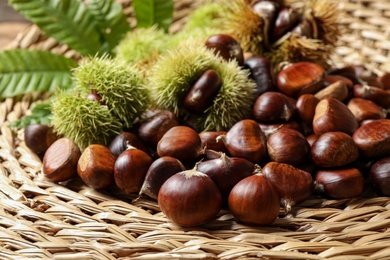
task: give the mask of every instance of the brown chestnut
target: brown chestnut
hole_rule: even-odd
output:
[[[109,149],[105,146],[98,144],[91,144],[83,151],[79,159],[77,167],[77,172],[78,174],[85,184],[95,189],[103,189],[109,187],[114,181],[114,167],[116,158]]]
[[[370,178],[377,189],[379,194],[382,195],[386,196],[390,196],[390,157],[385,157],[375,162],[371,167],[369,173]]]
[[[199,156],[204,152],[203,149],[201,140],[198,133],[193,129],[187,126],[174,126],[165,133],[159,142],[157,146],[157,153],[159,157],[168,156],[173,157],[179,160],[184,163],[192,162]]]
[[[358,147],[361,154],[366,157],[369,158],[385,157],[390,156],[390,119],[377,119],[360,126],[354,133],[352,137],[354,141]]]
[[[282,128],[277,131],[269,136],[267,140],[267,148],[268,154],[271,160],[276,162],[285,163],[295,166],[302,164],[308,158],[310,150],[310,146],[308,142],[304,136],[299,132],[293,129],[287,128]]]
[[[344,82],[340,80],[333,83],[320,90],[316,93],[315,92],[315,97],[320,100],[331,97],[339,100],[343,102],[349,97],[349,92],[347,87]]]
[[[303,132],[303,130],[301,124],[296,120],[290,120],[290,121],[282,123],[264,123],[260,122],[258,123],[260,127],[266,138],[267,140],[270,135],[283,128],[288,128],[293,129],[301,133]]]
[[[231,60],[236,60],[239,66],[243,66],[244,60],[243,51],[238,41],[231,36],[232,35],[224,34],[216,34],[211,36],[206,40],[205,44],[208,49],[212,49],[215,53],[219,55],[224,59],[228,61]]]
[[[272,32],[270,36],[271,40],[271,42],[274,42],[281,38],[282,36],[292,29],[297,26],[300,21],[300,15],[298,11],[290,7],[282,7],[279,11],[273,27]]]
[[[337,99],[333,98],[327,98],[322,100],[317,104],[313,121],[313,130],[315,134],[320,135],[327,132],[335,132],[337,131],[346,133],[351,136],[358,127],[358,121],[346,105]]]
[[[275,162],[269,162],[263,167],[262,171],[267,180],[273,184],[279,194],[281,206],[285,209],[286,213],[291,211],[291,207],[307,199],[312,195],[313,189],[313,180],[311,175],[307,172],[299,169],[288,164]]]
[[[191,169],[177,173],[165,181],[158,194],[158,204],[162,212],[171,220],[180,226],[185,227],[198,226],[210,221],[219,213],[222,204],[221,195],[218,188],[208,175],[200,172],[195,169]]]
[[[128,146],[128,148],[120,154],[117,158],[115,162],[114,169],[114,179],[116,184],[118,188],[126,193],[138,193],[143,185],[146,174],[149,168],[153,161],[151,157],[146,153],[141,150],[131,146]]]
[[[276,87],[275,86],[273,78],[272,71],[271,63],[268,58],[264,57],[257,56],[255,55],[245,60],[244,64],[244,68],[250,70],[250,77],[256,82],[255,97],[256,98],[262,94],[269,91],[274,91]],[[265,2],[269,2],[267,1],[263,1],[259,3]]]
[[[202,142],[202,147],[206,147],[204,148],[209,149],[219,152],[228,153],[228,151],[223,142],[223,141],[218,139],[218,136],[224,135],[228,132],[224,131],[204,131],[200,133],[199,134],[200,138]]]
[[[209,69],[204,72],[195,82],[189,89],[184,98],[183,107],[191,113],[196,114],[202,114],[206,109],[212,105],[215,97],[218,93],[221,88],[222,84],[221,79],[219,75],[215,70]]]
[[[81,152],[77,145],[69,138],[60,138],[53,143],[47,150],[43,158],[43,165],[42,169],[45,176],[49,179],[54,182],[59,182],[68,180],[73,177],[77,175],[77,164],[79,159],[81,155]]]
[[[356,84],[353,88],[353,93],[354,97],[362,98],[365,99],[373,101],[373,102],[382,107],[386,109],[390,109],[390,92],[378,87]]]
[[[285,122],[291,119],[295,112],[295,105],[291,98],[281,93],[277,92],[267,92],[262,94],[257,98],[253,107],[253,114],[254,118],[260,122],[270,123],[275,122]]]
[[[280,199],[276,189],[258,169],[254,174],[239,181],[232,189],[228,199],[228,205],[234,217],[239,221],[246,224],[257,225],[268,225],[275,221],[278,216],[280,207]]]
[[[138,134],[139,138],[143,141],[143,143],[154,149],[156,148],[158,143],[164,134],[170,129],[175,126],[179,125],[178,119],[174,113],[170,111],[163,110],[156,113],[146,119],[140,123],[138,130]]]
[[[32,124],[27,126],[26,126],[24,130],[24,140],[27,147],[32,151],[38,155],[43,155],[46,151],[59,137],[53,130],[49,125],[43,124]]]
[[[338,199],[343,199],[352,198],[358,196],[363,192],[364,188],[364,180],[363,176],[359,170],[355,168],[346,168],[344,169],[326,169],[320,170],[316,172],[315,181],[315,191],[333,198]]]
[[[324,80],[324,85],[327,86],[328,86],[338,81],[342,81],[345,84],[349,91],[353,88],[353,83],[349,78],[339,75],[325,75]]]
[[[110,143],[108,147],[113,154],[117,157],[124,151],[128,148],[128,144],[139,149],[149,154],[149,150],[148,149],[138,137],[134,134],[130,132],[123,132],[114,137],[114,138]]]
[[[316,107],[319,102],[319,99],[317,98],[312,94],[303,94],[297,99],[296,106],[297,112],[299,116],[303,123],[303,125],[305,132],[312,132],[312,124],[315,113],[315,111]]]
[[[361,98],[351,98],[348,103],[347,106],[354,115],[359,123],[361,123],[366,120],[373,119],[382,119],[386,118],[386,110],[385,110],[373,102],[369,100]]]
[[[313,144],[311,148],[311,158],[314,163],[318,166],[325,167],[335,167],[344,166],[357,160],[359,156],[359,152],[357,147],[352,138],[352,137],[342,132],[327,132],[318,137],[318,138]]]
[[[323,86],[324,79],[325,73],[324,69],[319,65],[309,62],[298,62],[290,65],[286,68],[280,71],[277,76],[277,87],[281,93],[291,97],[296,98],[303,94],[313,94],[319,91]]]

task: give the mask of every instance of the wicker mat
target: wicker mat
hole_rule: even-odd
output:
[[[0,175],[0,259],[260,259],[390,259],[390,198],[373,196],[373,191],[367,190],[361,197],[347,200],[331,200],[320,197],[314,197],[297,206],[287,215],[282,214],[272,225],[259,227],[243,225],[237,222],[228,210],[222,210],[213,222],[194,228],[182,228],[169,221],[160,211],[156,202],[145,198],[138,199],[111,191],[98,192],[84,185],[77,179],[59,185],[45,179],[41,171],[41,160],[26,147],[23,140],[23,129],[16,133],[8,127],[8,123],[28,113],[32,103],[45,97],[32,94],[18,99],[6,99],[0,105]],[[378,1],[340,0],[340,7],[344,11],[343,22],[346,30],[334,58],[335,64],[364,63],[377,72],[389,71],[390,2],[386,0]],[[71,56],[75,54],[65,46],[58,45],[53,39],[47,39],[34,25],[17,37],[10,47],[51,49]],[[177,0],[175,4],[176,10],[174,30],[178,30],[196,1]],[[130,1],[121,1],[126,5],[131,14]]]

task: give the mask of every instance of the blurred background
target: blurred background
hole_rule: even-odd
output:
[[[15,12],[13,8],[8,5],[8,0],[0,0],[0,50],[5,48],[17,35],[20,32],[24,30],[28,27],[30,23],[23,18],[24,17]]]

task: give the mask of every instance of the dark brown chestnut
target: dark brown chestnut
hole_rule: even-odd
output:
[[[297,131],[293,129],[287,128],[282,128],[277,131],[269,136],[267,140],[267,148],[268,154],[271,160],[276,162],[285,163],[295,166],[301,165],[304,161],[308,159],[310,150],[310,146],[304,135]]]
[[[138,129],[138,134],[139,138],[143,141],[143,143],[154,149],[156,148],[158,143],[164,134],[170,129],[175,126],[179,126],[179,121],[174,113],[170,111],[163,110],[156,113],[146,119],[142,121]]]
[[[176,173],[181,172],[185,170],[185,168],[181,162],[175,158],[167,156],[165,156],[157,159],[151,164],[147,171],[143,184],[139,193],[140,195],[144,194],[148,196],[153,199],[157,200],[158,193],[162,185],[165,181]]]
[[[59,137],[53,130],[49,125],[43,124],[33,124],[26,126],[24,129],[24,140],[27,147],[32,151],[38,155],[43,155],[46,151]]]
[[[342,132],[327,132],[318,137],[318,138],[313,144],[311,148],[311,158],[314,163],[318,166],[325,167],[335,167],[344,166],[357,160],[359,156],[359,152],[357,147],[352,138],[352,137]]]
[[[196,114],[202,114],[206,109],[212,105],[215,97],[218,93],[221,88],[222,84],[221,79],[219,75],[215,70],[209,69],[204,72],[195,82],[189,89],[184,98],[183,107],[191,113]]]
[[[220,157],[216,159],[204,161],[200,162],[197,166],[197,170],[206,174],[216,183],[221,193],[222,197],[222,203],[227,205],[229,195],[231,190],[236,183],[242,179],[247,177],[253,174],[255,166],[254,164],[245,159],[236,157],[229,157],[222,153]]]
[[[292,64],[288,66],[284,69],[279,72],[277,76],[277,87],[281,93],[291,97],[296,98],[303,94],[313,94],[319,91],[323,86],[325,72],[322,66],[309,62],[298,62]]]
[[[43,158],[43,165],[42,169],[45,176],[49,179],[54,182],[59,182],[68,180],[73,177],[77,175],[77,164],[79,159],[81,155],[81,152],[77,145],[69,138],[60,138],[53,143],[47,150]]]
[[[134,134],[130,132],[123,132],[114,137],[114,138],[110,143],[108,147],[113,154],[117,157],[124,151],[128,148],[129,145],[137,148],[145,152],[145,153],[149,154],[149,150],[140,139]]]
[[[236,60],[239,66],[243,66],[244,60],[243,51],[238,41],[231,36],[232,35],[224,34],[216,34],[211,36],[206,40],[205,44],[208,49],[212,49],[215,53],[219,55],[224,59],[228,61],[231,60]]]
[[[312,94],[304,94],[298,97],[296,104],[296,109],[300,119],[302,120],[304,126],[305,132],[312,132],[312,125],[316,107],[319,102],[319,99],[317,98]]]
[[[228,153],[228,151],[226,147],[225,146],[223,141],[218,139],[218,136],[225,135],[226,135],[227,131],[204,131],[200,133],[199,134],[200,138],[202,142],[202,147],[213,150],[219,152]]]
[[[258,163],[265,160],[267,154],[266,149],[266,140],[265,136],[257,122],[253,120],[249,119],[245,119],[238,122],[228,131],[226,135],[220,136],[229,152],[230,155],[234,157],[240,157],[248,160],[253,163]]]
[[[272,183],[277,190],[279,195],[280,199],[281,206],[285,209],[286,213],[291,211],[291,207],[307,199],[312,195],[313,191],[313,180],[311,175],[307,172],[299,169],[288,164],[275,162],[269,162],[263,167],[262,171],[267,180]]]
[[[274,42],[281,38],[282,36],[292,29],[297,26],[300,21],[300,13],[296,10],[290,7],[284,6],[286,7],[282,7],[279,11],[273,27],[272,32],[270,36],[271,40],[271,42]]]
[[[295,112],[295,104],[291,98],[281,93],[277,92],[267,92],[262,94],[257,98],[253,107],[253,115],[256,120],[260,122],[268,123],[279,122],[285,122],[291,119]]]
[[[265,57],[261,57],[256,55],[245,60],[244,64],[244,68],[250,70],[250,77],[256,82],[255,97],[256,98],[262,94],[271,91],[275,91],[276,89],[273,78],[271,63],[269,59]],[[264,2],[266,1],[261,1]]]
[[[316,106],[315,115],[313,119],[313,130],[315,134],[320,135],[327,132],[337,132],[337,131],[346,133],[351,136],[358,127],[358,121],[346,105],[337,99],[333,98],[327,98],[320,101]]]
[[[114,183],[114,167],[116,158],[109,149],[105,146],[97,144],[91,144],[83,151],[79,159],[77,167],[77,172],[78,174],[85,184],[95,189],[103,189],[108,187]]]
[[[126,193],[139,193],[140,190],[144,182],[145,177],[148,170],[153,161],[151,157],[146,153],[141,150],[131,146],[128,146],[128,148],[120,154],[117,158],[115,162],[114,169],[114,179],[116,184],[118,188]]]
[[[194,160],[204,152],[203,149],[201,140],[198,133],[193,129],[187,126],[175,126],[168,130],[163,136],[159,142],[157,146],[157,153],[159,157],[168,156],[173,157],[179,160],[183,163],[193,162]]]
[[[337,199],[344,199],[356,197],[362,193],[364,189],[364,179],[362,173],[358,169],[354,168],[345,168],[341,169],[326,169],[320,170],[316,172],[315,181],[315,190],[321,194]]]
[[[359,149],[360,153],[364,156],[368,158],[372,158],[385,157],[390,156],[390,119],[378,119],[365,124],[360,126],[354,133],[352,137]]]
[[[216,217],[220,210],[222,205],[221,195],[218,188],[208,175],[200,172],[195,169],[191,169],[177,173],[165,181],[158,194],[158,204],[162,212],[171,220],[180,226],[187,227],[202,225]]]
[[[375,162],[371,167],[369,173],[370,178],[377,189],[379,194],[385,196],[390,196],[390,157],[385,157]]]

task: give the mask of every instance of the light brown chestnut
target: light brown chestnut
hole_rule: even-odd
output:
[[[217,95],[222,85],[221,77],[219,75],[215,70],[209,69],[204,72],[195,82],[189,89],[185,95],[183,102],[183,107],[191,113],[196,114],[201,114],[208,108],[213,104],[213,100]]]
[[[308,142],[305,137],[299,132],[293,129],[287,128],[282,128],[277,131],[269,136],[267,140],[267,148],[268,154],[271,160],[276,162],[285,163],[295,166],[301,165],[304,161],[308,159],[310,150],[310,146]]]
[[[352,137],[342,132],[327,132],[318,137],[318,139],[312,144],[311,151],[311,158],[314,163],[318,166],[323,167],[335,167],[344,166],[357,160],[359,156],[359,152],[357,146],[353,141]]]
[[[385,157],[390,156],[390,119],[378,119],[365,124],[360,126],[354,133],[352,137],[359,149],[360,153],[364,156],[368,158],[372,158]]]
[[[248,160],[253,163],[258,163],[261,161],[265,160],[267,154],[266,147],[266,140],[265,136],[257,122],[253,120],[249,119],[244,119],[234,124],[232,128],[228,131],[226,135],[219,136],[224,143],[229,152],[230,155],[234,157],[240,157]]]
[[[43,124],[33,124],[26,126],[24,129],[24,140],[27,147],[32,151],[38,155],[43,155],[46,151],[59,137],[53,130],[49,125]]]
[[[369,173],[370,178],[375,186],[378,190],[377,190],[380,195],[386,196],[390,196],[390,157],[385,157],[375,162],[371,167]]]
[[[283,122],[289,121],[294,115],[295,111],[295,102],[289,97],[281,93],[277,92],[267,92],[262,94],[257,98],[253,107],[253,116],[257,121],[266,123]]]
[[[364,188],[364,179],[362,173],[358,169],[354,168],[344,168],[342,169],[326,169],[320,170],[316,172],[315,181],[315,191],[321,194],[337,199],[343,199],[352,198],[358,196],[363,192]]]
[[[164,110],[156,113],[146,119],[142,121],[138,129],[138,134],[139,138],[143,141],[143,143],[154,149],[156,148],[158,143],[164,134],[170,129],[175,126],[179,126],[179,121],[173,112]]]
[[[312,195],[313,191],[313,180],[311,175],[307,172],[299,169],[288,164],[275,162],[269,162],[263,167],[262,171],[267,180],[272,183],[277,190],[280,198],[280,202],[286,213],[291,211],[291,207],[307,199]]]
[[[185,169],[184,165],[180,161],[175,158],[167,156],[165,156],[157,159],[152,163],[148,169],[143,183],[141,189],[139,193],[140,195],[144,194],[157,201],[158,193],[162,185],[165,181],[176,173],[184,171]]]
[[[354,115],[359,123],[360,125],[363,121],[367,120],[374,119],[385,119],[387,114],[385,110],[373,102],[369,100],[361,98],[351,98],[348,103],[347,106]]]
[[[165,181],[158,194],[158,204],[162,212],[171,220],[180,226],[187,227],[202,225],[212,220],[220,211],[222,204],[221,195],[218,188],[208,175],[200,172],[195,169],[191,169],[177,173]]]
[[[204,152],[201,140],[198,133],[193,129],[187,126],[175,126],[168,130],[162,137],[157,146],[157,153],[159,157],[168,156],[173,157],[179,160],[183,163],[192,162],[199,156]]]
[[[98,144],[91,144],[83,151],[79,159],[77,167],[77,172],[78,174],[85,184],[95,189],[103,189],[108,187],[114,183],[114,167],[116,158],[109,149],[105,146]]]
[[[358,127],[358,121],[352,113],[345,104],[338,100],[334,98],[327,98],[322,100],[317,104],[313,121],[313,130],[315,134],[320,135],[327,132],[333,132],[337,131],[346,133],[351,136]]]
[[[233,188],[229,196],[228,202],[229,208],[234,216],[239,221],[246,224],[257,225],[268,225],[275,221],[278,216],[280,207],[280,199],[276,189],[258,169],[254,174],[239,181]]]
[[[77,145],[69,138],[60,138],[53,143],[47,150],[43,158],[43,172],[45,176],[49,179],[54,182],[59,182],[68,180],[77,175],[77,164],[79,159],[81,155],[81,152]]]
[[[243,50],[242,49],[238,41],[231,36],[232,35],[224,34],[216,34],[211,36],[206,40],[205,45],[208,49],[212,49],[215,53],[219,55],[224,59],[228,61],[231,60],[236,60],[238,64],[238,65],[242,66],[244,62]]]
[[[298,62],[292,64],[286,68],[280,71],[277,76],[277,87],[281,93],[291,97],[296,98],[303,94],[313,94],[319,91],[323,86],[324,79],[325,73],[324,69],[320,66],[314,63],[308,62]]]

